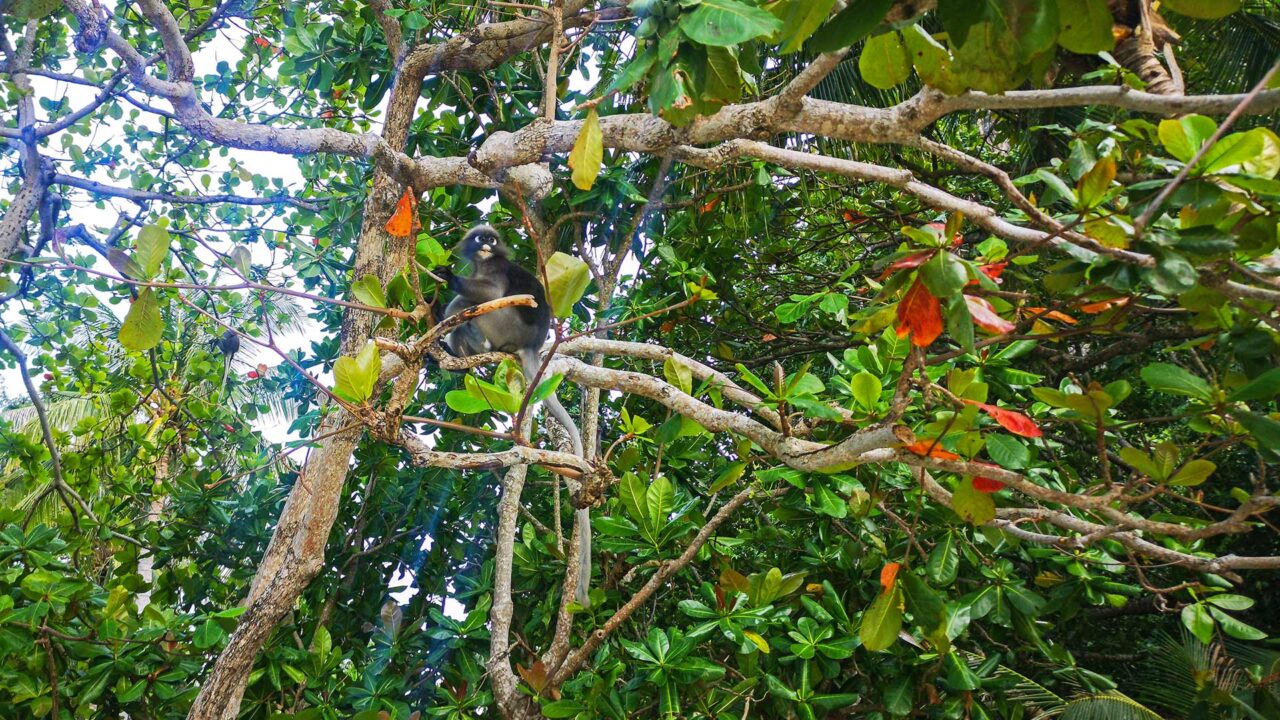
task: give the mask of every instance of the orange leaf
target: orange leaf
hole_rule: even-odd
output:
[[[271,47],[271,43],[263,37],[259,36],[255,36],[253,39],[254,43],[260,47],[267,48]]]
[[[924,250],[905,257],[889,265],[881,275],[876,280],[882,282],[890,275],[899,270],[918,267],[930,259],[938,251],[934,250]]]
[[[947,460],[957,460],[961,457],[941,448],[937,439],[931,440],[921,440],[909,445],[905,446],[905,449],[915,454],[922,456],[927,456]]]
[[[973,487],[976,491],[989,494],[997,492],[1005,487],[1004,483],[989,478],[978,476],[974,476],[972,483]]]
[[[991,333],[999,335],[1011,332],[1015,329],[1014,324],[1005,320],[998,315],[991,304],[984,298],[967,295],[963,295],[974,324]]]
[[[880,583],[885,592],[889,590],[893,587],[896,580],[896,576],[900,568],[900,563],[895,562],[885,563],[880,575]]]
[[[412,232],[414,223],[416,219],[417,196],[411,187],[406,186],[393,214],[386,224],[385,228],[388,233],[395,237],[408,237]]]
[[[1059,311],[1053,310],[1048,310],[1042,307],[1025,307],[1021,309],[1027,314],[1041,318],[1051,319],[1073,325],[1078,323],[1076,319]]]
[[[771,342],[777,339],[776,335],[772,333],[765,333],[761,338],[763,342]]]
[[[1020,413],[1002,408],[996,406],[962,398],[963,402],[977,406],[988,414],[999,424],[1007,430],[1017,435],[1030,438],[1042,437],[1043,433],[1035,423],[1028,417]]]
[[[701,206],[700,213],[705,213],[710,211],[718,205],[720,201],[720,197],[717,196],[713,198],[705,204]]]
[[[921,347],[927,347],[942,333],[943,323],[939,301],[927,290],[918,278],[901,300],[897,309],[897,336],[903,337],[910,333],[912,344]]]
[[[1081,305],[1079,309],[1083,312],[1089,314],[1098,314],[1115,307],[1121,307],[1128,304],[1130,299],[1127,295],[1121,297],[1089,304]]]

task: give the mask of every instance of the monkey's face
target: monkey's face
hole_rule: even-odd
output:
[[[478,260],[483,261],[495,256],[507,256],[507,250],[505,246],[496,234],[491,232],[473,232],[464,240],[459,250],[461,255],[468,260]]]

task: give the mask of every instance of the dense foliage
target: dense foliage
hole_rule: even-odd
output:
[[[648,0],[550,3],[360,2],[0,0],[0,172],[0,498],[0,717],[258,718],[595,717],[1280,718],[1280,533],[1270,512],[1280,505],[1280,139],[1274,131],[1280,15],[1270,3],[1211,0],[938,0]],[[511,360],[461,364],[434,345],[451,245],[481,219],[498,226],[522,263],[540,268],[559,321],[545,379],[527,384]],[[594,504],[591,605],[571,603],[573,504]],[[577,413],[594,466],[573,457],[533,408],[552,391]]]

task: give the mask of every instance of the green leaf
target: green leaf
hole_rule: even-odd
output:
[[[733,0],[703,0],[693,12],[680,15],[680,29],[693,41],[704,45],[725,47],[732,46],[763,35],[770,35],[781,28],[782,22],[765,10]]]
[[[864,369],[850,379],[850,386],[854,400],[865,410],[874,411],[878,405],[883,389],[880,379]]]
[[[556,374],[550,377],[544,378],[530,395],[530,402],[535,403],[541,402],[555,393],[558,387],[563,382],[563,375]]]
[[[1121,460],[1142,474],[1156,481],[1163,481],[1166,476],[1163,470],[1150,455],[1135,447],[1125,447],[1120,449],[1118,453]]]
[[[967,352],[972,352],[976,349],[974,324],[971,311],[962,294],[956,294],[946,300],[946,330]]]
[[[126,349],[140,352],[149,350],[159,344],[165,326],[160,313],[159,302],[153,288],[144,288],[132,303],[119,332],[118,340]]]
[[[377,276],[372,274],[368,274],[361,279],[351,284],[352,295],[360,302],[369,306],[381,308],[387,308],[386,299],[382,285]]]
[[[646,76],[658,57],[654,46],[650,45],[644,51],[632,58],[625,67],[615,78],[605,91],[605,95],[614,92],[624,93],[630,89]]]
[[[914,67],[921,81],[949,95],[959,95],[968,89],[954,71],[952,55],[946,47],[917,24],[909,26],[902,31],[907,48]]]
[[[242,245],[235,247],[230,253],[230,260],[242,277],[249,277],[251,270],[251,262],[252,258],[250,250],[246,247]]]
[[[602,132],[597,112],[594,107],[588,113],[568,157],[568,163],[572,171],[572,183],[581,190],[590,190],[600,173],[603,157],[603,143]]]
[[[816,512],[833,518],[842,519],[847,516],[849,511],[848,504],[829,488],[823,481],[819,480],[812,484],[813,493],[810,497],[810,503]]]
[[[1267,416],[1254,413],[1241,412],[1234,414],[1237,420],[1254,438],[1260,445],[1271,450],[1280,451],[1280,422]]]
[[[1020,470],[1026,468],[1031,458],[1030,451],[1024,444],[1012,436],[1001,433],[993,433],[986,437],[986,450],[991,459],[1004,468],[1015,470]]]
[[[1271,128],[1259,127],[1246,132],[1258,135],[1262,143],[1262,149],[1259,154],[1246,160],[1242,166],[1242,172],[1268,180],[1274,178],[1280,171],[1280,138]],[[1269,192],[1273,195],[1278,194],[1273,183]]]
[[[911,612],[915,623],[924,629],[927,635],[932,635],[937,630],[941,629],[946,620],[945,605],[941,596],[914,573],[904,569],[898,574],[898,581],[904,592],[907,610]]]
[[[157,276],[169,251],[170,237],[167,227],[168,219],[162,219],[157,223],[145,225],[139,232],[137,240],[136,261],[143,274],[140,279],[151,280]]]
[[[1270,400],[1280,393],[1280,368],[1274,368],[1261,374],[1243,386],[1234,391],[1228,396],[1228,400],[1234,402],[1260,400]]]
[[[1177,13],[1199,19],[1212,20],[1224,17],[1239,10],[1242,4],[1241,0],[1163,0],[1160,7],[1170,9]]]
[[[406,311],[412,311],[416,305],[416,299],[414,295],[413,289],[403,271],[394,277],[387,286],[387,294],[391,301]]]
[[[920,278],[932,295],[940,299],[948,298],[959,293],[968,283],[968,270],[963,261],[951,253],[945,251],[936,253],[933,257],[920,267]]]
[[[664,361],[663,370],[664,376],[668,383],[677,388],[686,394],[692,394],[692,373],[690,368],[675,358],[669,357]]]
[[[1185,464],[1168,480],[1168,484],[1176,486],[1195,486],[1204,482],[1216,469],[1216,464],[1208,460],[1202,459],[1193,459]]]
[[[1243,640],[1261,640],[1269,637],[1266,633],[1231,616],[1215,607],[1209,606],[1208,611],[1221,627],[1226,635]]]
[[[446,393],[445,400],[447,406],[456,412],[462,414],[476,414],[492,410],[490,403],[482,398],[476,397],[464,390],[453,390]]]
[[[863,615],[859,631],[859,636],[864,647],[871,651],[880,651],[889,648],[895,641],[902,625],[902,590],[896,585],[889,591],[880,593]]]
[[[1158,136],[1162,144],[1171,155],[1184,163],[1189,162],[1203,144],[1217,129],[1217,123],[1206,116],[1192,114],[1176,119],[1162,120],[1158,127]]]
[[[571,315],[573,306],[581,299],[591,280],[587,264],[579,258],[556,251],[548,260],[545,267],[547,283],[547,295],[551,304],[553,313],[557,317],[563,318]]]
[[[560,718],[572,718],[587,710],[586,706],[576,700],[563,699],[542,704],[540,708],[541,714],[546,717],[555,719]]]
[[[39,20],[51,14],[63,4],[58,0],[15,0],[10,7],[13,17],[24,20]]]
[[[645,498],[647,487],[641,478],[633,473],[628,472],[624,474],[622,479],[619,483],[618,497],[631,519],[639,525],[644,526],[648,517],[644,508]]]
[[[1149,271],[1147,277],[1153,288],[1162,293],[1169,296],[1176,296],[1195,287],[1198,277],[1198,273],[1193,265],[1182,255],[1170,252],[1157,253],[1156,266]]]
[[[938,18],[950,38],[950,42],[957,47],[964,44],[968,38],[968,31],[972,25],[982,20],[984,16],[984,2],[975,2],[971,0],[938,0],[937,7]]]
[[[666,524],[674,505],[674,488],[670,480],[665,476],[660,476],[648,486],[645,495],[645,508],[649,524],[655,531],[661,528]]]
[[[995,504],[990,494],[980,492],[974,489],[971,478],[965,477],[952,495],[952,509],[964,520],[974,525],[981,525],[993,519],[996,513]]]
[[[1219,139],[1213,146],[1208,149],[1197,164],[1196,170],[1204,174],[1221,174],[1230,172],[1237,173],[1242,172],[1244,163],[1263,154],[1264,146],[1264,135],[1252,132],[1240,132],[1227,135]]]
[[[866,82],[874,87],[881,89],[890,89],[905,81],[910,74],[912,65],[901,35],[896,31],[891,31],[869,38],[864,46],[858,62],[859,71]]]
[[[1139,373],[1146,384],[1156,391],[1187,396],[1208,402],[1212,397],[1212,389],[1204,380],[1178,366],[1167,363],[1153,363],[1144,367]]]
[[[1081,209],[1091,209],[1100,203],[1110,188],[1116,174],[1116,163],[1112,157],[1108,156],[1098,160],[1089,171],[1082,176],[1078,183],[1078,198]]]
[[[1256,602],[1251,598],[1235,594],[1225,593],[1223,594],[1213,595],[1205,599],[1210,604],[1227,610],[1238,611],[1246,610],[1253,606]]]
[[[948,531],[935,545],[928,556],[925,567],[927,577],[934,585],[946,586],[955,581],[958,575],[959,561],[958,541],[955,533]]]
[[[193,637],[193,644],[200,649],[207,649],[212,647],[218,643],[224,636],[225,632],[218,623],[211,619],[206,619],[196,631]]]
[[[1114,46],[1114,37],[1112,33],[1113,18],[1109,10],[1107,0],[1057,0],[1059,12],[1059,29],[1058,44],[1071,52],[1082,54],[1093,54],[1110,51]]]
[[[716,479],[708,489],[707,493],[715,493],[734,484],[741,478],[744,473],[748,463],[743,461],[730,464],[721,470]]]
[[[1196,638],[1206,645],[1212,641],[1213,637],[1214,623],[1205,606],[1199,603],[1194,603],[1183,608],[1181,614],[1182,623]]]
[[[835,4],[835,0],[785,0],[773,4],[769,9],[783,22],[782,27],[778,34],[779,38],[785,40],[781,48],[783,55],[799,50],[801,46],[827,18]]]
[[[336,361],[334,367],[335,386],[334,391],[335,395],[349,402],[361,404],[370,398],[381,367],[378,348],[373,342],[369,340],[355,357],[343,356]]]
[[[742,73],[737,58],[730,49],[708,45],[706,49],[707,59],[707,77],[704,89],[704,99],[726,102],[734,102],[741,98],[743,83]]]
[[[871,33],[882,21],[887,13],[894,4],[894,0],[852,0],[845,8],[816,32],[808,41],[807,48],[814,52],[830,52],[851,46]]]

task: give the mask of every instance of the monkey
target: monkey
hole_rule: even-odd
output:
[[[473,266],[471,277],[460,277],[447,267],[438,271],[456,294],[443,312],[446,318],[475,305],[511,295],[529,294],[535,298],[536,307],[516,307],[500,309],[475,318],[453,330],[444,339],[445,348],[454,356],[463,357],[493,351],[509,352],[518,355],[527,382],[532,382],[541,366],[539,352],[550,328],[552,313],[543,287],[534,274],[510,260],[508,249],[493,226],[481,224],[468,231],[454,251]],[[580,561],[575,601],[584,606],[589,605],[588,590],[591,572],[591,528],[588,508],[580,508],[575,511],[579,537]],[[550,413],[567,430],[575,454],[581,458],[584,454],[580,431],[553,393],[543,401]]]
[[[224,373],[220,385],[220,393],[224,390],[233,357],[240,347],[240,338],[236,333],[227,328],[220,337],[210,341],[210,344],[217,348],[224,356]]]

